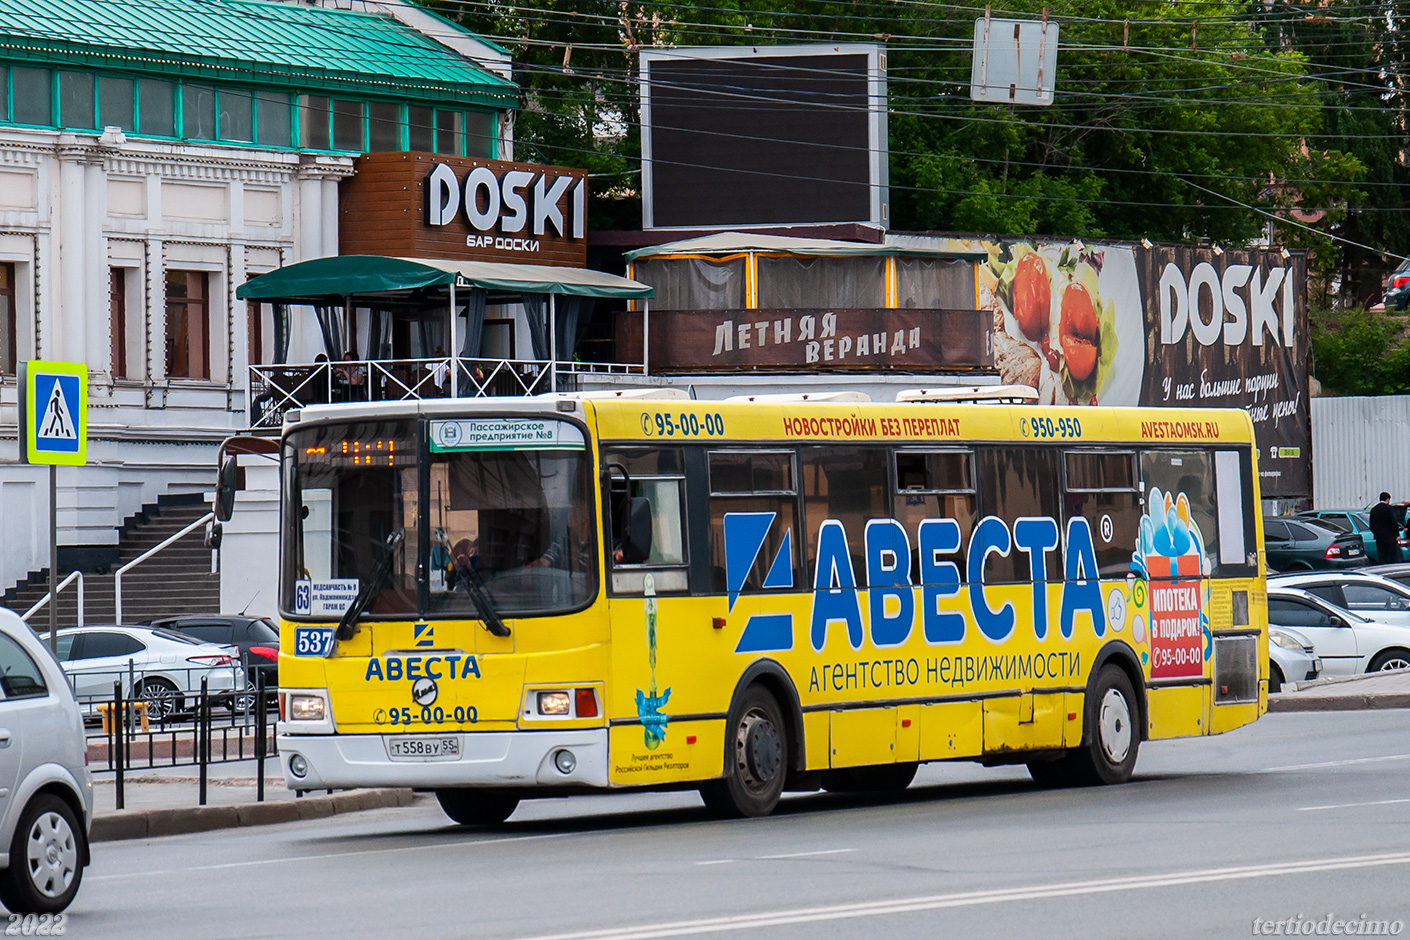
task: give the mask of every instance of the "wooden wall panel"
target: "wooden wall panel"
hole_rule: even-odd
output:
[[[572,238],[572,186],[558,202],[568,234],[560,237],[550,226],[542,236],[507,234],[497,229],[482,233],[470,226],[463,212],[445,226],[430,226],[426,220],[425,179],[437,164],[447,164],[462,183],[466,174],[475,167],[487,166],[499,177],[510,169],[586,181],[586,170],[414,152],[366,154],[356,160],[356,174],[340,183],[339,238],[341,253],[586,267],[586,238]],[[532,186],[522,192],[531,204]]]

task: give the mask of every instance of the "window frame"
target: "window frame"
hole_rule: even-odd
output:
[[[730,447],[709,449],[706,454],[708,494],[709,498],[722,497],[791,496],[798,497],[801,492],[799,484],[798,453],[796,449]],[[792,489],[732,491],[715,489],[709,459],[717,454],[742,454],[766,456],[787,456]]]
[[[1131,493],[1142,494],[1143,490],[1140,474],[1138,450],[1115,447],[1082,447],[1062,449],[1061,475],[1063,493]],[[1074,455],[1107,455],[1128,457],[1131,482],[1130,486],[1118,487],[1082,487],[1070,485],[1068,457]]]
[[[626,570],[639,571],[690,569],[690,546],[687,501],[687,485],[684,473],[670,474],[631,475],[629,482],[633,485],[643,482],[674,482],[678,484],[680,512],[679,516],[682,550],[682,560],[678,562],[641,563],[617,562],[612,561],[610,550],[607,554],[607,567],[611,570]],[[606,534],[611,539],[612,534],[609,530]]]
[[[978,501],[977,471],[974,447],[899,447],[892,450],[891,472],[893,497],[906,494],[929,495],[971,495],[976,497],[976,509]],[[900,469],[898,463],[899,458],[906,455],[917,455],[921,456],[958,454],[967,458],[971,486],[967,488],[959,487],[937,488],[900,488]],[[893,499],[893,518],[895,508]]]
[[[165,378],[208,383],[212,381],[212,367],[211,290],[211,272],[207,270],[169,267],[163,270],[165,335],[163,339],[163,356],[166,367],[164,374]],[[173,373],[170,368],[171,356],[165,347],[172,335],[172,309],[175,304],[183,307],[183,314],[189,325],[193,307],[199,307],[203,342],[199,358],[203,374],[197,375]],[[169,291],[167,278],[173,273],[181,273],[200,276],[204,286],[201,298],[172,298]],[[189,367],[191,360],[188,331],[188,350],[186,358]]]
[[[11,376],[17,375],[18,363],[21,359],[18,348],[18,325],[19,315],[16,305],[17,295],[15,279],[18,265],[12,261],[0,262],[0,268],[8,269],[6,279],[8,286],[0,286],[0,298],[8,299],[9,316],[8,323],[0,322],[0,330],[5,330],[10,354],[10,361],[0,360],[0,375]]]

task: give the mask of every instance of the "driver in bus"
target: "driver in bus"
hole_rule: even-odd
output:
[[[571,506],[569,524],[565,532],[552,541],[541,557],[529,563],[532,567],[553,567],[566,570],[581,571],[586,570],[592,558],[592,545],[595,531],[589,510],[589,504],[585,501],[575,501]],[[623,561],[623,550],[615,536],[612,540],[612,560],[614,564]]]

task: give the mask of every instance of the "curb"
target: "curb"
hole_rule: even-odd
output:
[[[1268,712],[1307,712],[1410,708],[1410,692],[1350,694],[1312,694],[1303,692],[1272,695],[1268,697]]]
[[[409,806],[413,801],[413,791],[407,787],[352,790],[325,796],[247,804],[172,808],[123,810],[94,816],[90,833],[90,842],[102,842],[146,838],[314,819],[371,809]]]

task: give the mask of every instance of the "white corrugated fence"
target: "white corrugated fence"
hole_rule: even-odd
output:
[[[1319,509],[1364,508],[1374,503],[1382,490],[1389,491],[1394,501],[1410,500],[1410,396],[1311,398],[1314,506]]]

